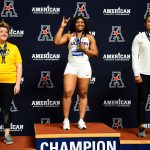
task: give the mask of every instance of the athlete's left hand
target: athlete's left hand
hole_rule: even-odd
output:
[[[82,52],[86,51],[86,48],[84,44],[82,42],[79,47],[81,51],[84,51]]]

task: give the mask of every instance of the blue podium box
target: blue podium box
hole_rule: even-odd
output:
[[[61,124],[36,124],[34,125],[35,131],[36,145],[36,149],[39,150],[120,150],[120,133],[117,132],[113,129],[102,123],[87,123],[88,128],[85,130],[81,130],[77,128],[77,124],[71,124],[71,130],[67,131],[64,131],[61,126]]]

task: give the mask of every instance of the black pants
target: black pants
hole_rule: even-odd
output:
[[[4,128],[7,129],[5,128],[10,128],[11,118],[11,113],[10,108],[13,96],[14,96],[14,85],[16,84],[6,83],[0,83],[0,105],[2,112],[3,120]]]
[[[142,83],[138,83],[137,85],[138,95],[138,100],[139,98],[138,103],[138,116],[139,124],[144,124],[145,120],[145,107],[147,100],[150,88],[150,75],[145,75],[141,74],[142,80],[143,82]]]

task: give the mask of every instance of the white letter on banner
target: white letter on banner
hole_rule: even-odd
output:
[[[86,140],[83,144],[83,145],[84,148],[82,149],[86,150],[91,148],[91,142],[87,141]]]
[[[95,145],[95,141],[92,141],[92,150],[96,150]]]
[[[105,150],[105,142],[101,141],[100,140],[97,144],[97,150]]]
[[[70,150],[82,150],[82,142],[77,142],[77,145],[75,147],[75,142],[70,142]]]
[[[47,142],[43,142],[40,147],[40,150],[44,150],[44,146],[48,147],[48,143]]]
[[[66,142],[62,142],[60,150],[68,150],[67,143]]]
[[[113,141],[113,145],[111,141],[107,141],[107,150],[116,150],[116,141]]]
[[[58,150],[58,142],[50,142],[50,150]],[[55,146],[52,145],[55,143]]]

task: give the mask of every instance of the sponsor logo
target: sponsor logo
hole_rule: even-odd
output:
[[[24,30],[14,30],[11,26],[11,29],[9,31],[9,37],[20,37],[20,38],[24,36]]]
[[[42,54],[32,54],[32,60],[46,61],[59,61],[60,59],[60,54],[52,54],[49,52]]]
[[[10,131],[17,131],[18,132],[23,130],[24,129],[24,125],[19,124],[15,124],[11,123],[10,126]],[[0,125],[0,131],[2,132],[4,130],[4,126],[2,125]]]
[[[121,100],[120,98],[116,100],[104,100],[103,105],[106,107],[130,107],[131,105],[131,100]]]
[[[120,52],[117,54],[104,54],[103,56],[103,60],[106,61],[130,61],[131,55],[129,54],[121,54]]]
[[[124,16],[129,15],[130,15],[131,11],[131,9],[124,9],[119,7],[116,9],[108,9],[108,8],[103,10],[103,14],[106,15],[110,15],[108,16],[113,15],[126,15]]]
[[[60,105],[60,101],[52,101],[49,99],[48,99],[44,101],[32,101],[32,104],[30,104],[34,107],[59,107]]]
[[[43,7],[32,7],[32,13],[35,14],[59,14],[60,12],[60,8],[52,7],[48,5],[49,6]]]

